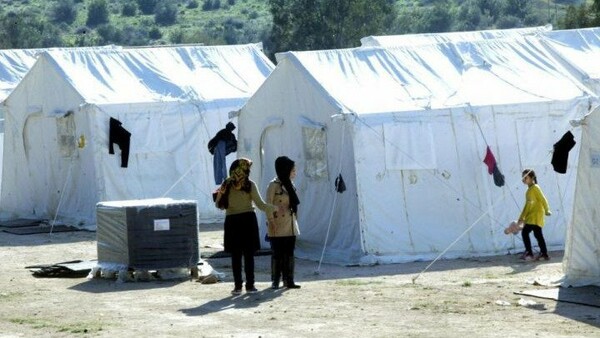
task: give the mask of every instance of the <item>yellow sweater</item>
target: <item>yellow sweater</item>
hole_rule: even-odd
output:
[[[540,187],[536,184],[532,184],[528,189],[525,194],[526,200],[525,206],[524,206],[519,219],[520,220],[524,221],[525,224],[530,224],[537,225],[543,228],[544,224],[544,215],[549,213],[550,208],[547,200]]]
[[[229,193],[229,201],[228,199],[229,206],[226,210],[226,215],[230,215],[239,214],[247,212],[254,212],[253,202],[259,209],[263,211],[272,210],[272,206],[269,205],[264,202],[256,185],[254,181],[250,181],[251,185],[251,189],[250,193],[232,188]]]

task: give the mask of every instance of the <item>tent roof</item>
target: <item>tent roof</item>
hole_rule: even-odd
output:
[[[52,50],[42,53],[40,57],[50,63],[83,98],[85,102],[97,104],[110,104],[175,101],[191,99],[205,102],[214,100],[247,99],[252,95],[270,73],[274,66],[262,52],[258,44],[225,46],[183,46],[140,48],[132,48],[117,50]]]
[[[562,100],[567,100],[588,94],[587,89],[572,76],[541,44],[538,39],[519,37],[517,38],[449,43],[440,43],[394,47],[365,47],[350,49],[283,53],[277,55],[281,64],[292,63],[312,78],[315,85],[319,87],[343,109],[358,114],[383,113],[471,106],[501,105]]]
[[[600,27],[593,28],[577,29],[546,32],[541,35],[542,41],[555,52],[557,53],[579,72],[589,79],[594,80],[600,80],[600,51]]]
[[[42,50],[36,49],[17,49],[13,50],[0,50],[0,101],[3,101],[17,85],[33,65],[35,63],[37,54]]]
[[[546,25],[544,26],[522,28],[504,29],[491,30],[469,31],[438,33],[407,34],[401,35],[373,36],[365,37],[361,39],[362,46],[400,46],[447,42],[457,42],[474,41],[498,38],[502,38],[529,35],[534,35],[538,33],[552,31],[552,25]]]
[[[54,51],[77,50],[94,50],[113,49],[122,48],[114,45],[107,45],[109,46],[89,47],[63,48],[41,49],[14,49],[0,50],[0,102],[6,99],[12,91],[25,76],[27,73],[35,63],[39,54],[45,51],[56,50]]]

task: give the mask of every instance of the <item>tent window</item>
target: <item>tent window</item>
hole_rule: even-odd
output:
[[[68,113],[64,116],[56,118],[57,136],[59,151],[60,155],[66,158],[73,157],[76,152],[75,124],[74,119],[74,113]]]
[[[305,156],[305,173],[307,177],[317,179],[326,178],[328,172],[327,167],[326,144],[326,133],[324,128],[317,128],[310,126],[302,126],[303,143]]]
[[[409,170],[432,169],[437,168],[433,135],[431,128],[431,124],[427,123],[409,121],[384,125],[384,142],[386,166],[387,170]]]
[[[595,150],[590,152],[590,163],[591,163],[590,167],[593,168],[600,168],[600,151]]]
[[[532,119],[521,119],[516,121],[516,126],[518,146],[519,153],[521,164],[526,167],[532,167],[548,163],[550,161],[548,144],[552,144],[558,140],[552,140],[551,127],[548,118],[542,117]]]

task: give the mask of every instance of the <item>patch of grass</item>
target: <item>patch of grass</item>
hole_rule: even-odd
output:
[[[48,319],[36,318],[9,318],[8,321],[16,324],[29,326],[35,329],[52,329],[57,332],[64,333],[82,334],[97,333],[103,331],[104,324],[99,322],[85,322],[63,323],[58,323]]]
[[[348,279],[346,280],[339,280],[335,282],[336,285],[343,286],[359,286],[368,285],[379,284],[383,284],[383,282],[382,281],[368,280]]]
[[[463,287],[469,287],[473,284],[469,281],[464,281],[462,284]]]
[[[3,292],[1,293],[0,294],[0,303],[13,300],[19,298],[24,294],[20,292]]]

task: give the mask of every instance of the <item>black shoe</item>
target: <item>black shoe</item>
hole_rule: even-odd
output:
[[[279,289],[279,283],[273,282],[271,286],[271,289],[275,290]]]
[[[242,293],[242,289],[237,287],[235,288],[231,291],[232,296],[233,295],[240,295]]]
[[[296,284],[293,282],[288,282],[286,285],[287,288],[290,289],[300,289],[301,287],[300,285]]]
[[[246,293],[256,293],[259,291],[253,286],[246,286]]]

